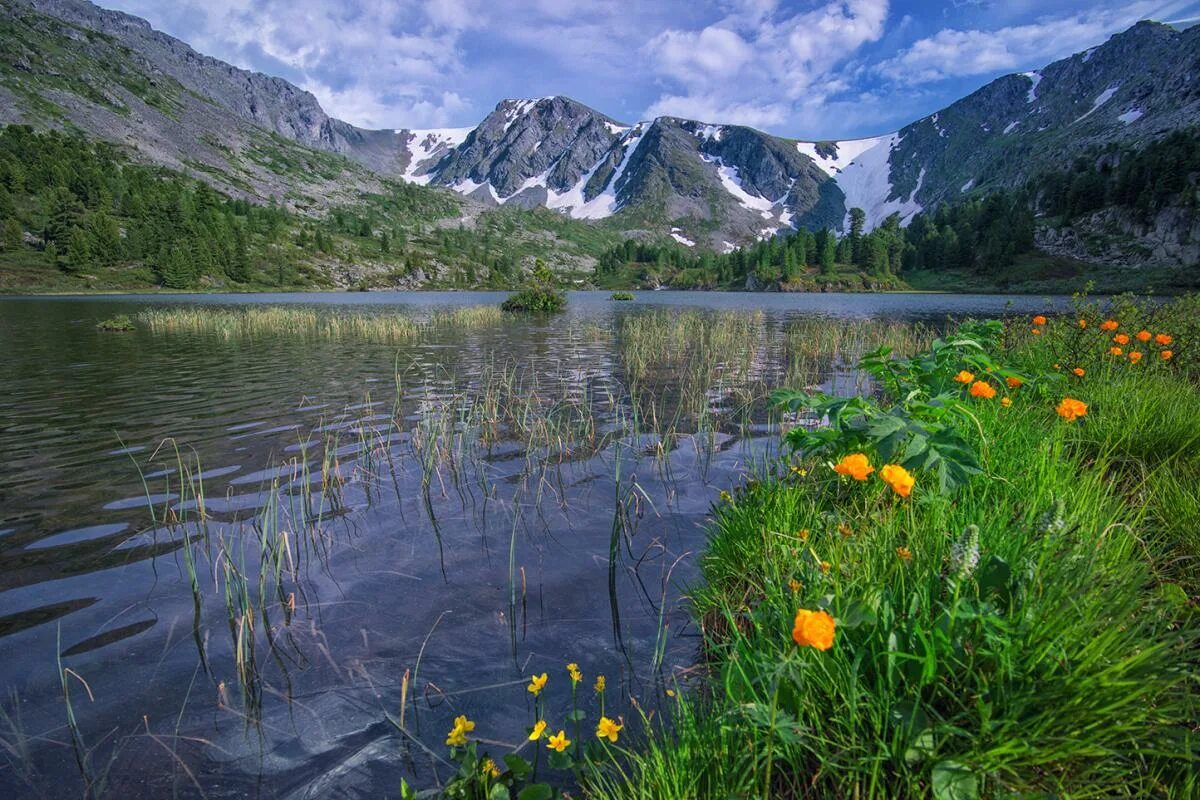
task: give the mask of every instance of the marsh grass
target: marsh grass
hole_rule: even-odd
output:
[[[276,336],[312,339],[359,339],[378,342],[395,343],[411,341],[430,331],[466,330],[499,324],[504,317],[498,308],[484,306],[455,308],[437,311],[424,318],[384,312],[323,311],[308,307],[282,306],[255,306],[247,308],[226,308],[202,306],[150,309],[138,314],[138,321],[154,334],[204,335],[233,338]]]

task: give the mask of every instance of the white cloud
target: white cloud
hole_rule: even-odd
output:
[[[716,122],[731,122],[769,128],[819,110],[827,99],[847,89],[849,83],[841,71],[861,47],[882,37],[889,6],[888,0],[852,0],[829,2],[807,11],[789,14],[781,12],[774,0],[740,0],[725,18],[698,31],[668,29],[649,40],[642,50],[648,66],[667,87],[649,106],[645,114],[686,116]]]
[[[1136,2],[1112,9],[1104,9],[987,31],[944,29],[929,37],[921,39],[895,56],[880,63],[876,69],[881,75],[896,82],[911,85],[950,78],[999,72],[1041,66],[1051,61],[1102,43],[1110,34],[1125,29],[1141,19],[1170,14],[1175,5],[1150,2]]]

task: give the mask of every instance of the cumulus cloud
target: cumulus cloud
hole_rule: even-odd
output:
[[[1124,29],[1141,19],[1168,16],[1184,4],[1138,2],[1111,9],[1104,9],[990,30],[962,30],[947,28],[917,41],[896,55],[876,65],[878,73],[894,82],[912,85],[967,75],[979,75],[1038,66],[1100,43],[1111,33]]]
[[[726,17],[699,30],[668,29],[651,38],[642,50],[648,64],[667,89],[646,109],[649,116],[665,114],[760,126],[774,126],[822,106],[826,99],[848,88],[842,70],[862,46],[883,36],[889,5],[888,0],[849,0],[825,3],[806,11],[787,13],[771,0],[740,0]]]

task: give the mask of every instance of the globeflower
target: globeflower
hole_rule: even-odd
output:
[[[1056,408],[1058,415],[1068,422],[1073,422],[1078,418],[1086,415],[1089,407],[1081,401],[1067,397],[1060,402]]]
[[[1105,331],[1110,331],[1115,330],[1119,327],[1119,323],[1115,320],[1111,319],[1108,319],[1100,325],[1100,330]]]
[[[801,647],[810,646],[818,650],[825,651],[831,648],[834,640],[836,625],[834,618],[823,610],[817,610],[799,609],[796,613],[792,635],[793,640]]]
[[[1147,330],[1143,329],[1136,334],[1137,339],[1142,342],[1148,342],[1152,338],[1152,334]]]
[[[1023,381],[1019,378],[1014,376],[1011,376],[1006,379],[1006,383],[1009,388],[1014,389],[1021,387],[1023,385]]]
[[[538,696],[544,688],[548,680],[548,674],[544,672],[539,676],[532,676],[530,683],[527,687],[527,691],[536,696]]]
[[[1170,360],[1173,356],[1173,351],[1169,350],[1164,350],[1160,353],[1163,360]]]
[[[1139,351],[1131,351],[1128,356],[1131,363],[1135,364],[1139,362],[1143,357],[1143,353]]]
[[[1077,377],[1083,377],[1085,374],[1085,370],[1079,367],[1075,367],[1072,371]]]
[[[1036,335],[1041,335],[1042,331],[1038,328],[1032,328],[1031,330],[1031,334]]]
[[[611,743],[617,743],[619,732],[623,729],[623,725],[608,718],[609,717],[602,716],[599,721],[596,731],[597,737],[603,739],[607,738]]]
[[[1078,321],[1078,325],[1080,329],[1086,329],[1087,327],[1087,321],[1084,319],[1079,319]]]
[[[1130,341],[1130,337],[1125,334],[1118,334],[1113,337],[1113,341],[1120,345],[1127,345]]]
[[[547,723],[543,720],[538,720],[535,724],[528,737],[529,741],[537,741],[543,736]]]
[[[1045,326],[1047,323],[1047,318],[1043,315],[1037,315],[1032,318],[1033,324],[1037,326]]]
[[[971,383],[975,378],[974,374],[966,370],[962,370],[954,376],[953,380],[954,380],[965,385]]]
[[[1155,342],[1159,345],[1165,346],[1173,343],[1173,338],[1171,335],[1160,333],[1155,336]]]
[[[1011,407],[1012,403],[1012,399],[1006,396],[1001,399],[1001,403],[1002,407],[1007,408]]]
[[[849,476],[858,481],[865,481],[870,473],[874,472],[874,468],[870,463],[868,457],[862,453],[852,453],[843,457],[832,469],[839,474]]]
[[[881,467],[880,476],[892,489],[895,493],[905,498],[909,497],[916,480],[903,466],[895,464],[888,464]]]
[[[561,730],[556,735],[549,736],[547,747],[561,753],[570,746],[571,740],[567,739],[565,735],[565,731]]]
[[[1116,346],[1114,346],[1109,349],[1109,353],[1113,356],[1119,357],[1123,355],[1123,348]]]
[[[986,382],[982,381],[977,381],[971,385],[969,391],[970,395],[980,398],[987,399],[993,398],[996,394],[996,389]]]

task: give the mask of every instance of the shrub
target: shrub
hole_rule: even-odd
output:
[[[566,304],[566,298],[562,293],[548,286],[532,286],[524,289],[512,295],[502,303],[501,307],[504,311],[519,312],[552,313],[562,311]]]
[[[626,291],[616,291],[610,296],[609,300],[616,301],[631,301],[635,299],[634,295],[630,292]]]
[[[96,326],[97,330],[108,332],[127,332],[136,330],[136,325],[128,315],[120,314],[101,321]]]

